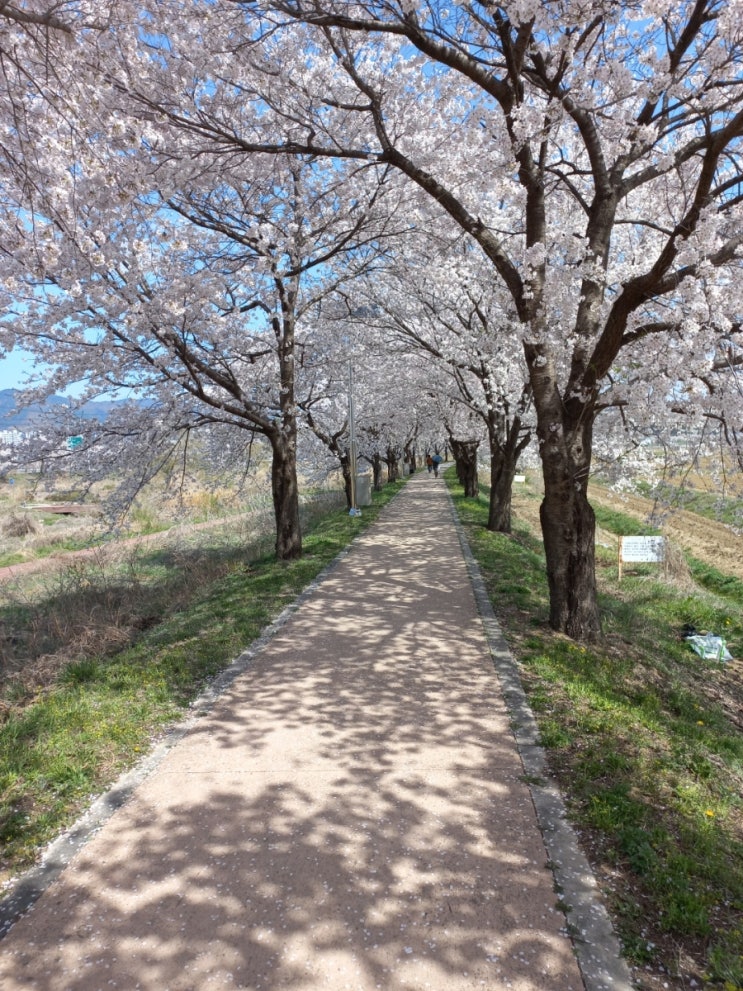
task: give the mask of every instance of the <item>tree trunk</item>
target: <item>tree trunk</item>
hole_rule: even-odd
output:
[[[352,509],[352,480],[350,460],[350,456],[347,452],[339,455],[339,461],[341,469],[345,496],[348,510]]]
[[[506,453],[502,451],[491,455],[489,511],[487,529],[493,532],[511,533],[512,527],[512,488],[514,476],[516,472],[516,461],[512,458],[507,457]]]
[[[391,448],[388,448],[384,459],[387,466],[388,482],[394,482],[398,480],[399,476],[399,457],[397,451]]]
[[[278,344],[277,352],[280,372],[280,416],[269,437],[272,448],[272,490],[276,527],[276,555],[279,560],[292,560],[302,556],[302,541],[296,464],[298,427],[295,400],[294,323],[296,310],[297,284],[295,280],[287,286],[281,285],[282,303],[282,319],[273,318]]]
[[[272,462],[272,491],[276,528],[276,555],[279,560],[292,560],[302,556],[302,542],[297,475],[296,470],[296,438],[287,440],[282,434],[271,438],[273,455]]]
[[[586,496],[592,453],[592,431],[595,414],[594,400],[590,397],[584,401],[574,397],[564,403],[555,385],[557,376],[551,361],[535,362],[530,359],[538,350],[526,349],[533,388],[545,492],[540,511],[550,597],[550,627],[572,638],[589,642],[600,639],[602,634],[595,573],[595,516]]]
[[[547,573],[550,595],[550,627],[577,640],[594,641],[601,638],[601,625],[595,576],[595,516],[585,494],[575,489],[564,471],[544,470],[545,496],[540,508],[540,513],[547,564]]]
[[[520,455],[529,442],[532,433],[522,426],[521,418],[518,413],[510,419],[497,415],[491,415],[487,421],[491,456],[489,512],[487,529],[496,532],[510,533],[512,529],[512,487]]]
[[[310,408],[303,410],[307,425],[313,433],[337,460],[341,471],[345,496],[348,510],[352,509],[352,492],[350,458],[347,440],[347,424],[333,434],[325,430],[316,421]]]
[[[454,458],[458,480],[463,487],[465,497],[476,498],[479,493],[479,483],[477,465],[477,453],[480,442],[475,440],[462,441],[451,438],[450,442]]]
[[[381,491],[383,487],[383,462],[380,454],[376,453],[371,457],[371,463],[373,475],[373,486],[375,491]]]

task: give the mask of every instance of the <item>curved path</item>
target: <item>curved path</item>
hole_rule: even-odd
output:
[[[582,927],[575,947],[556,903],[553,875],[525,775],[443,481],[418,475],[296,608],[271,638],[245,658],[242,671],[199,716],[0,943],[0,986],[6,991],[89,991],[112,988],[148,991],[247,989],[254,991],[474,991],[580,991],[594,959],[607,951],[611,972],[616,945],[596,946]],[[584,986],[625,988],[622,977],[604,979],[604,963]],[[598,908],[590,899],[584,916],[590,919]]]

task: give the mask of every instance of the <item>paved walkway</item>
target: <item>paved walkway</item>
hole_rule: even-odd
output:
[[[584,983],[557,899],[542,837],[442,480],[423,475],[415,478],[211,706],[189,729],[0,943],[0,987],[54,991],[250,989],[254,991],[468,991],[472,990],[581,991]]]

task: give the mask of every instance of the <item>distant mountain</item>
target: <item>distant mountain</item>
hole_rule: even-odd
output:
[[[49,397],[44,404],[34,404],[21,410],[17,409],[17,400],[18,390],[12,389],[0,390],[0,430],[28,430],[40,425],[54,408],[69,406],[71,401],[63,396],[55,395]],[[105,420],[111,410],[119,404],[115,401],[91,401],[74,411],[81,420]]]

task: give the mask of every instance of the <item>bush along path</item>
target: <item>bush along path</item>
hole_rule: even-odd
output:
[[[516,526],[511,537],[487,531],[486,493],[479,500],[465,499],[450,478],[455,503],[484,577],[495,612],[517,661],[547,752],[549,767],[561,784],[571,818],[603,889],[638,987],[652,991],[713,987],[733,991],[743,989],[743,727],[743,601],[736,583],[689,563],[700,584],[667,582],[655,566],[640,566],[618,582],[616,550],[596,547],[605,636],[602,645],[583,646],[549,631],[547,590],[540,533],[524,520],[533,520],[539,494],[526,489],[516,502]],[[702,661],[683,640],[683,628],[686,623],[724,635],[736,660],[724,665]],[[640,532],[639,522],[598,510],[599,526],[625,533]]]

